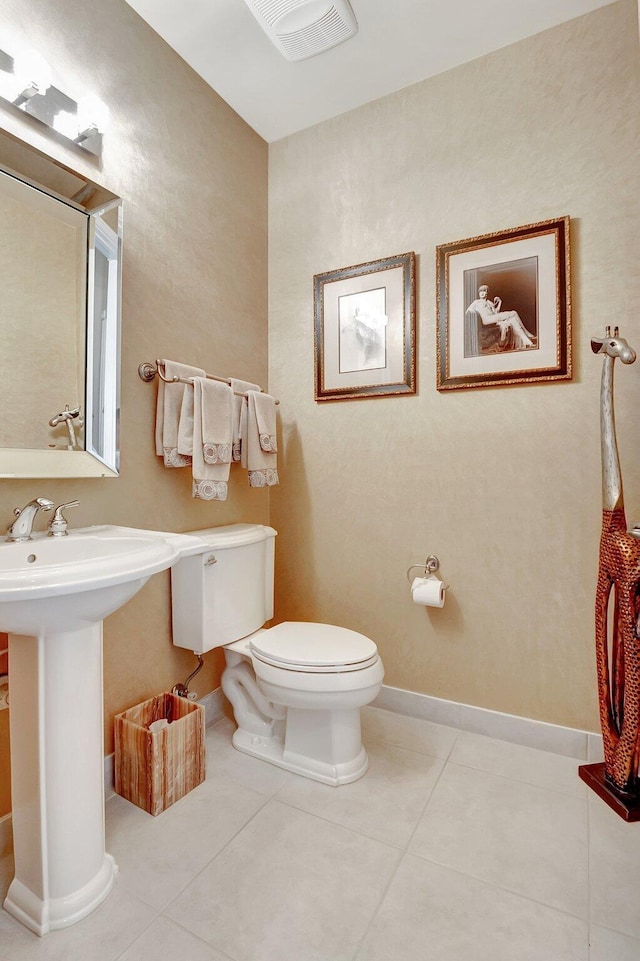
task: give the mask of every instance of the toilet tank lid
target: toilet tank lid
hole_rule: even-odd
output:
[[[198,537],[203,544],[203,551],[210,550],[214,548],[218,550],[251,544],[265,540],[270,537],[275,537],[278,533],[272,528],[264,525],[239,523],[235,524],[202,529],[188,532],[192,537]]]
[[[350,629],[324,624],[305,622],[284,622],[253,636],[250,641],[250,649],[259,658],[273,664],[296,665],[304,670],[305,666],[311,669],[335,667],[361,666],[377,657],[377,647],[371,639]]]

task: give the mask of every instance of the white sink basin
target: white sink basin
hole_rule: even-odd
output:
[[[182,556],[196,551],[200,543],[194,536],[107,526],[76,529],[58,538],[39,535],[25,543],[0,542],[0,631],[8,632],[11,682],[11,731],[12,809],[15,874],[4,903],[5,909],[38,935],[78,922],[107,898],[118,868],[104,847],[102,661],[102,620],[130,599],[153,574],[172,566]]]
[[[78,630],[101,621],[131,598],[152,574],[172,566],[181,554],[178,543],[183,547],[189,540],[184,536],[105,525],[73,530],[63,537],[49,537],[45,534],[35,535],[31,541],[19,543],[0,542],[0,631],[36,636],[46,633]]]

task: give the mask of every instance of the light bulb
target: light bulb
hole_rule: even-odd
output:
[[[82,98],[78,103],[78,127],[79,135],[90,135],[95,132],[104,133],[108,126],[109,120],[109,109],[99,98],[93,95],[89,95]]]
[[[76,114],[68,111],[61,111],[55,115],[53,122],[53,128],[59,133],[71,140],[75,139],[78,134],[78,120]]]
[[[17,54],[14,58],[14,74],[16,81],[16,86],[25,100],[37,94],[44,95],[51,84],[51,70],[47,62],[41,55],[34,51],[28,50]]]

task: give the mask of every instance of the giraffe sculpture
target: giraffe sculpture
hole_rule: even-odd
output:
[[[603,508],[595,612],[595,637],[600,717],[604,746],[604,765],[587,765],[580,768],[580,776],[626,820],[640,820],[640,782],[638,775],[640,756],[640,530],[628,531],[624,507],[622,483],[615,429],[613,390],[614,363],[617,357],[624,364],[633,364],[637,355],[615,327],[613,335],[608,327],[604,338],[591,338],[592,351],[603,356],[600,403]],[[610,624],[610,599],[613,592],[613,616]]]

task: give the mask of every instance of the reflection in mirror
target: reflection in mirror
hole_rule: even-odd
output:
[[[3,358],[0,383],[0,477],[30,477],[116,476],[119,468],[121,201],[103,188],[50,160],[31,148],[0,132],[0,332]]]

